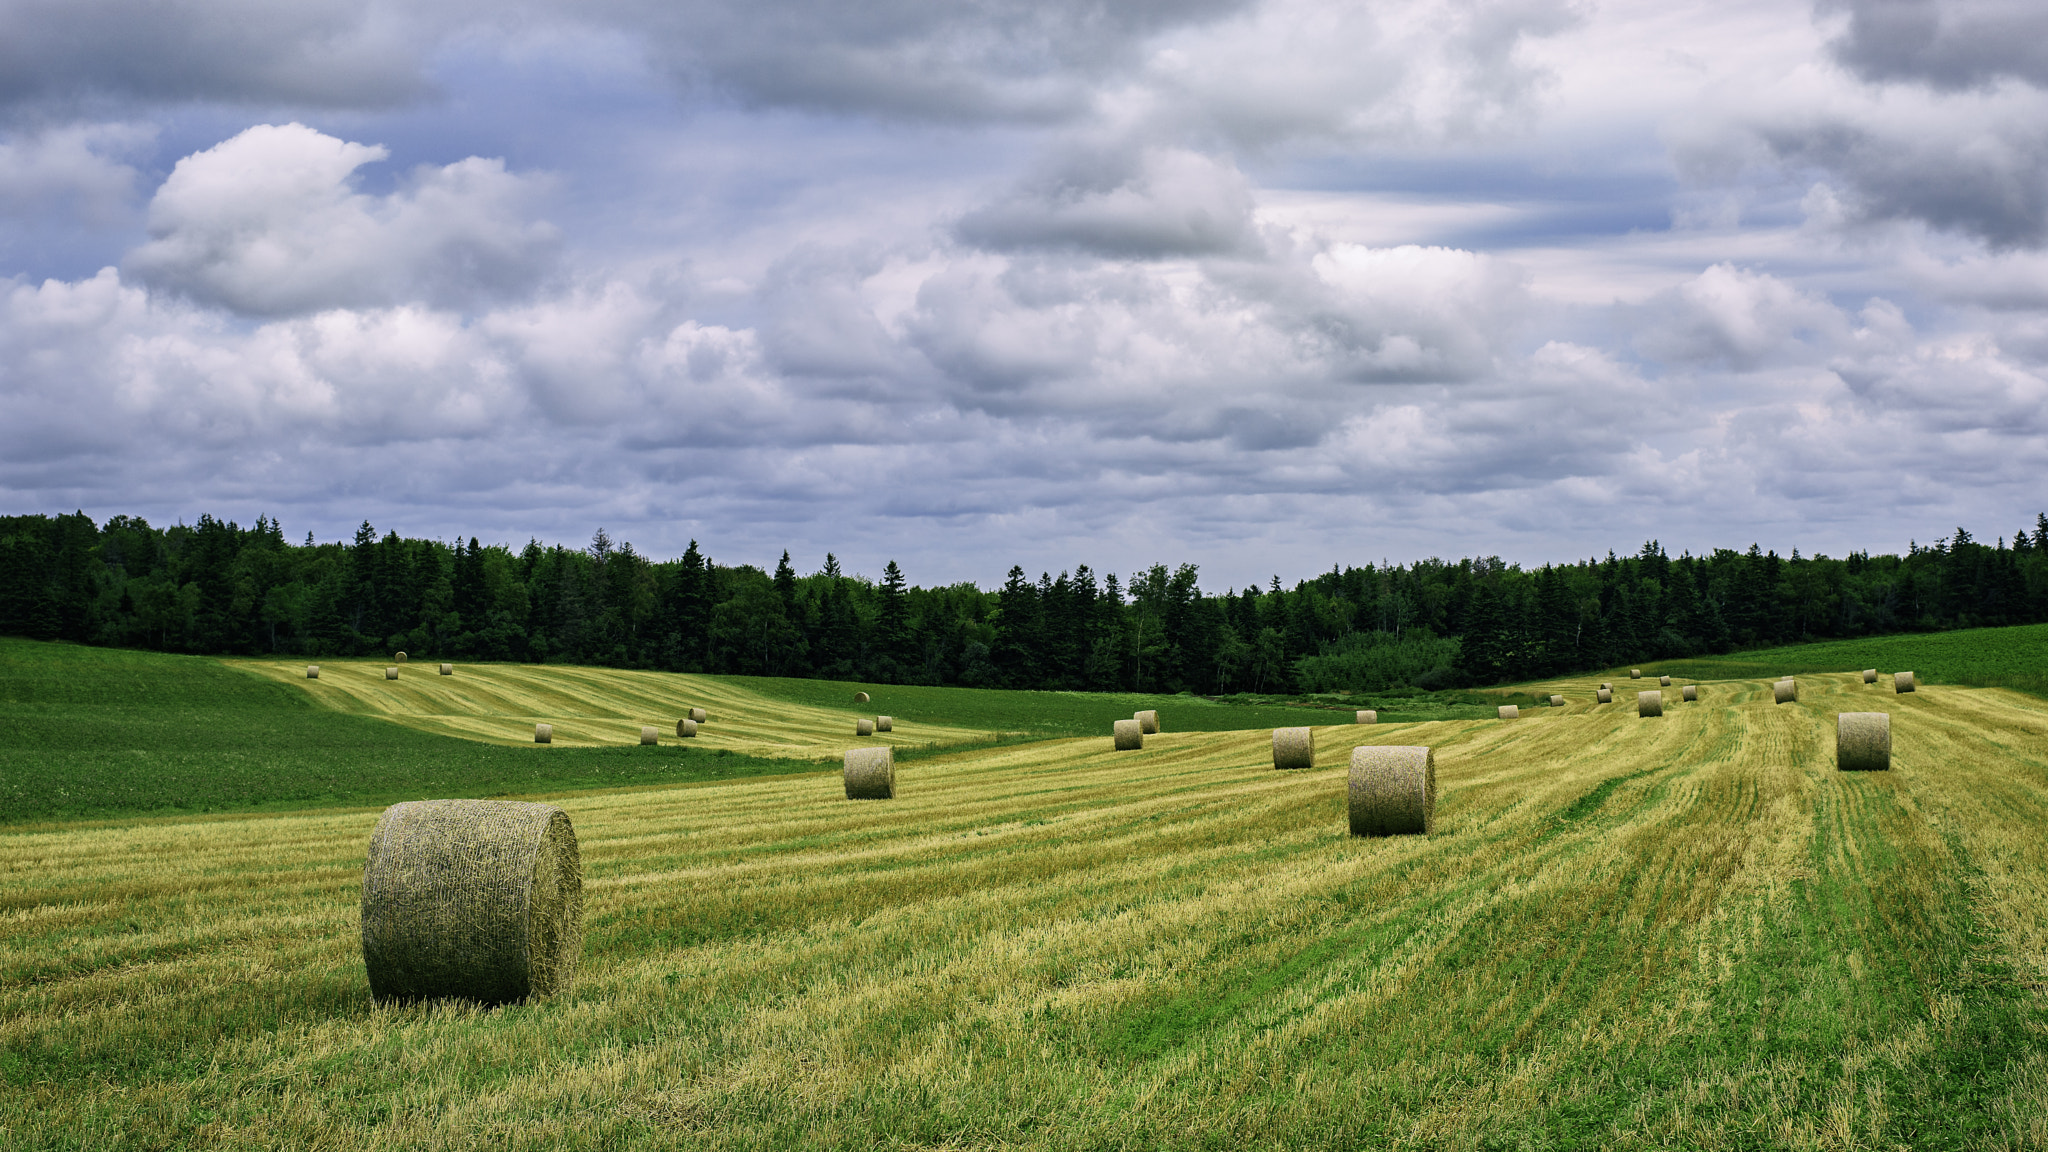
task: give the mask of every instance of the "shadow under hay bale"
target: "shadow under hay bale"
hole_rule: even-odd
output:
[[[843,777],[846,799],[894,799],[894,777],[893,750],[889,747],[851,749],[844,754]]]
[[[1797,702],[1798,697],[1796,681],[1788,680],[1781,680],[1773,685],[1774,704],[1781,704],[1789,702]]]
[[[658,728],[651,726],[643,726],[640,731],[640,738],[639,742],[641,746],[658,745]]]
[[[1515,705],[1502,705],[1497,708],[1497,718],[1501,720],[1508,720],[1519,719],[1519,707]]]
[[[686,717],[677,721],[676,730],[676,735],[680,738],[697,736],[697,723],[693,720]]]
[[[1357,710],[1355,716],[1355,722],[1359,724],[1376,724],[1378,719],[1376,710]]]
[[[1314,767],[1314,736],[1312,727],[1274,728],[1272,738],[1273,765],[1276,770],[1308,769]]]
[[[1843,771],[1881,771],[1890,769],[1891,741],[1889,714],[1880,712],[1842,713],[1838,715],[1837,738],[1837,768]]]
[[[1139,722],[1135,718],[1114,721],[1112,726],[1113,740],[1113,750],[1119,751],[1132,750],[1141,750],[1143,745],[1143,732]]]
[[[566,812],[547,804],[475,800],[431,800],[396,804],[383,813],[372,835],[363,878],[361,913],[363,954],[373,996],[382,1001],[457,998],[497,1005],[549,996],[565,990],[574,979],[581,951],[581,869],[576,837]]]
[[[1147,735],[1155,734],[1161,731],[1157,710],[1145,710],[1134,713],[1133,718],[1139,722],[1141,734]]]
[[[1639,717],[1661,717],[1663,713],[1662,690],[1647,690],[1638,692],[1638,709]]]
[[[1354,748],[1351,759],[1348,794],[1349,829],[1352,836],[1426,835],[1433,831],[1436,790],[1433,749],[1428,747],[1371,746]]]
[[[1896,672],[1893,679],[1895,693],[1910,693],[1916,691],[1916,681],[1912,671]]]
[[[539,723],[535,725],[534,742],[538,744],[550,744],[552,736],[552,725],[544,723]]]

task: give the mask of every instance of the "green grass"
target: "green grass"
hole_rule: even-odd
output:
[[[324,709],[302,691],[200,658],[0,638],[0,823],[172,812],[202,813],[381,804],[430,797],[469,797],[646,785],[816,770],[807,762],[707,752],[688,747],[530,748],[496,746],[421,732],[381,720]]]
[[[1646,678],[1660,674],[1701,679],[1764,678],[1782,674],[1838,673],[1877,667],[1885,677],[1896,671],[1913,671],[1920,683],[2012,688],[2048,697],[2048,624],[1831,641],[1740,652],[1724,656],[1687,658],[1642,665]]]
[[[1213,732],[1341,723],[1329,709],[1268,702],[1216,701],[1188,694],[1171,695],[997,690],[951,687],[880,685],[850,682],[729,675],[720,679],[767,697],[817,707],[848,708],[855,692],[866,691],[872,699],[860,709],[905,720],[996,732],[1026,733],[1040,737],[1092,736],[1108,734],[1112,721],[1130,718],[1136,710],[1159,710],[1164,731]]]

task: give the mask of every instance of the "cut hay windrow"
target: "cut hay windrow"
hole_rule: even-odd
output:
[[[1916,683],[1913,672],[1908,671],[1894,673],[1894,685],[1895,693],[1910,693],[1916,691]]]
[[[1639,717],[1661,717],[1663,713],[1662,690],[1647,690],[1638,692],[1638,711]]]
[[[1881,771],[1890,769],[1891,741],[1889,714],[1880,712],[1839,713],[1837,729],[1837,768],[1844,771]]]
[[[1867,685],[1875,684],[1878,677],[1878,671],[1874,668],[1862,670],[1862,682]]]
[[[686,717],[677,721],[676,734],[678,738],[696,737],[698,729],[697,723],[693,720]]]
[[[1433,831],[1436,790],[1433,749],[1428,747],[1369,746],[1354,748],[1351,759],[1348,788],[1349,830],[1352,836],[1426,835]]]
[[[706,709],[701,707],[692,707],[688,713],[688,718],[699,725],[708,722],[708,714]]]
[[[1314,767],[1314,733],[1312,727],[1274,728],[1272,736],[1273,765],[1276,770],[1306,769]]]
[[[552,737],[552,725],[545,723],[536,723],[533,741],[538,744],[550,744]]]
[[[544,804],[478,800],[433,800],[402,803],[385,810],[373,832],[363,875],[361,921],[363,955],[373,996],[381,1002],[452,998],[499,1004],[545,997],[565,990],[574,979],[581,951],[582,886],[579,851],[570,818],[559,808]]]
[[[306,669],[305,675],[307,679],[318,679],[320,675],[320,669],[318,665],[308,665]]]
[[[856,722],[855,736],[870,736],[874,734],[875,727],[874,721],[868,718],[859,718]]]
[[[893,717],[885,715],[878,715],[875,719],[875,730],[878,732],[889,732],[893,730]]]
[[[1797,702],[1798,696],[1796,680],[1781,680],[1773,685],[1774,704],[1781,704],[1789,702]]]
[[[1141,750],[1143,745],[1143,733],[1140,723],[1135,719],[1115,720],[1112,726],[1114,751]]]
[[[1141,733],[1149,735],[1159,733],[1161,729],[1157,710],[1135,711],[1133,718],[1139,722]]]
[[[1597,690],[1596,697],[1597,703],[1602,704],[1608,704],[1612,702],[1613,696],[1611,688],[1604,686]]]
[[[889,747],[868,747],[848,750],[844,755],[843,778],[846,798],[850,800],[875,799],[894,799],[894,781],[893,749]]]
[[[399,679],[399,669],[395,666],[388,666],[385,671],[385,680],[395,681]]]
[[[1355,716],[1355,722],[1359,724],[1378,724],[1377,710],[1357,710]]]
[[[643,726],[640,731],[640,746],[658,745],[659,730],[656,726]]]
[[[454,668],[453,663],[444,663],[439,664],[439,674],[443,676],[452,676],[454,672]]]
[[[1681,697],[1683,702],[1695,702],[1698,698],[1698,689],[1696,685],[1686,685],[1681,688]]]
[[[1501,720],[1510,720],[1519,719],[1519,705],[1503,705],[1497,707],[1497,718]]]

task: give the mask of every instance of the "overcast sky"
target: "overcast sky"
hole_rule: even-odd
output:
[[[2031,523],[2048,499],[2048,10],[2036,0],[1646,1],[1642,0],[869,0],[0,0],[0,511],[280,518],[291,537],[342,538],[362,519],[411,535],[583,543],[598,526],[660,558],[696,539],[720,561],[819,567],[827,550],[872,576],[893,556],[915,583],[999,582],[1004,571],[1198,562],[1207,587],[1305,577],[1339,563],[1492,553],[1530,565],[1639,546],[1899,550],[1966,526],[1987,541]]]

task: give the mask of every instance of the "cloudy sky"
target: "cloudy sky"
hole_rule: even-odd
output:
[[[914,582],[999,581],[1004,570],[1199,562],[1213,588],[1374,560],[1491,553],[1530,564],[1639,545],[1898,550],[1966,526],[1988,541],[2048,507],[2048,14],[2036,0],[1712,0],[871,0],[0,0],[0,511],[281,518],[292,537],[341,538],[363,519],[416,536],[583,542],[598,525],[660,557],[696,538],[720,561],[818,565],[828,549],[869,575],[894,556]]]

